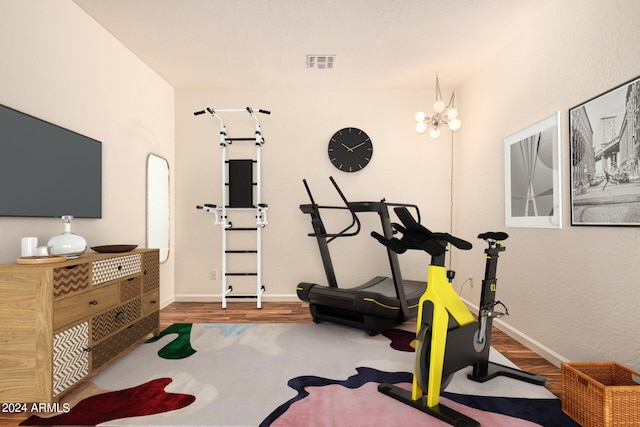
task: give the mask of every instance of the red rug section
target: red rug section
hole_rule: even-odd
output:
[[[94,426],[107,421],[131,417],[143,416],[171,411],[188,406],[195,401],[195,396],[186,394],[168,393],[163,390],[173,381],[169,378],[160,378],[132,388],[100,394],[86,398],[73,407],[70,412],[47,418],[32,416],[19,425],[73,425]]]

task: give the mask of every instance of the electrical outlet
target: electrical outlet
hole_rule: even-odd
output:
[[[210,280],[217,280],[217,270],[210,270]]]
[[[473,288],[474,286],[474,278],[473,276],[469,276],[468,281],[469,279],[470,287]]]

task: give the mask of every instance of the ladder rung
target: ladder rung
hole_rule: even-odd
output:
[[[257,163],[257,160],[253,159],[245,159],[247,160],[251,160],[253,164],[254,163]],[[228,160],[225,160],[225,163],[230,163],[230,161],[234,160],[232,159]]]
[[[246,231],[257,230],[257,228],[256,227],[250,228],[252,227],[244,228],[235,228],[231,227],[233,228],[227,228],[224,230],[229,231]]]
[[[224,252],[229,253],[239,254],[244,253],[258,253],[258,251],[256,250],[227,250]]]
[[[257,273],[226,273],[226,276],[257,276]]]
[[[245,138],[225,138],[225,140],[230,142],[239,141],[256,141],[256,137],[247,137]]]
[[[253,186],[257,186],[257,183],[256,182],[252,182],[252,183]],[[227,181],[224,185],[228,186],[230,185]]]

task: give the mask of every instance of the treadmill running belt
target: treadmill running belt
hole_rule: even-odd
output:
[[[395,286],[392,278],[387,278],[370,286],[366,287],[359,287],[358,289],[380,294],[386,297],[393,298],[397,298]],[[419,298],[426,289],[424,282],[409,280],[403,281],[403,286],[408,300],[416,296]]]

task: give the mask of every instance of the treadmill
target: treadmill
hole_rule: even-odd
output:
[[[387,203],[384,199],[378,202],[366,201],[354,202],[348,201],[334,179],[328,177],[343,201],[345,206],[325,206],[316,204],[306,180],[302,180],[310,199],[310,204],[300,205],[301,211],[311,217],[313,232],[307,235],[316,238],[327,279],[328,286],[303,281],[297,287],[297,294],[300,300],[308,303],[314,322],[318,323],[326,321],[364,330],[372,336],[398,325],[417,315],[419,300],[426,288],[426,280],[419,281],[402,279],[397,253],[386,247],[392,277],[377,276],[358,286],[347,288],[338,285],[329,250],[329,243],[336,239],[358,235],[361,229],[361,224],[358,215],[365,213],[377,213],[380,219],[385,239],[391,239],[394,233],[394,225],[390,220],[389,207],[402,206],[415,209],[419,221],[420,215],[418,207],[412,204]],[[321,217],[321,210],[336,210],[334,209],[349,210],[353,222],[338,233],[328,233]]]

